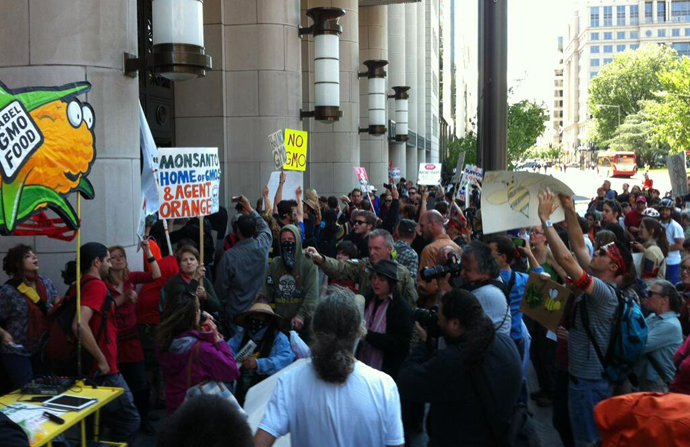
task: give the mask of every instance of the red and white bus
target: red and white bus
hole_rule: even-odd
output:
[[[598,172],[607,177],[611,176],[615,177],[619,176],[624,177],[632,177],[637,171],[637,166],[636,155],[634,152],[612,151],[604,151],[597,154],[597,164]]]

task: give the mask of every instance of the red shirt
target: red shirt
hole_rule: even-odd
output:
[[[97,337],[101,326],[103,308],[108,288],[105,282],[90,275],[86,275],[82,279],[81,306],[88,307],[93,310],[93,314],[89,322],[89,326],[95,339]],[[107,362],[110,368],[110,374],[114,374],[119,372],[117,365],[117,325],[115,315],[115,305],[114,301],[108,314],[106,329],[97,343]],[[93,373],[97,367],[95,363],[89,374]],[[114,289],[110,289],[112,294]]]
[[[625,216],[624,221],[627,230],[630,226],[638,228],[643,217],[643,215],[636,209],[637,208],[633,209]]]
[[[136,305],[126,297],[124,303],[117,308],[116,320],[118,331],[118,355],[117,359],[118,363],[134,363],[144,361],[144,356],[142,346],[138,335],[137,326]],[[134,289],[137,284],[143,284],[153,282],[152,273],[148,272],[130,272],[123,288],[125,294]]]
[[[145,284],[140,291],[138,300],[136,306],[136,316],[138,324],[154,324],[156,325],[160,323],[160,313],[159,306],[160,294],[167,281],[178,273],[179,269],[175,256],[168,256],[158,261],[159,267],[161,271],[161,277],[149,283]]]

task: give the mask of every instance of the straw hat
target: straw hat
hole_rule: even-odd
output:
[[[313,189],[309,189],[305,191],[303,202],[309,207],[313,210],[316,211],[319,207],[318,202],[319,198],[317,192]]]
[[[234,321],[237,325],[244,327],[247,320],[253,315],[261,314],[269,316],[273,318],[275,323],[278,324],[282,321],[282,317],[274,313],[270,305],[263,303],[254,303],[248,311],[239,314],[235,316]]]

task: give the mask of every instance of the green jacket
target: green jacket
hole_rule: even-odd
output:
[[[291,271],[286,268],[281,257],[275,257],[269,265],[266,278],[259,290],[257,295],[258,299],[264,298],[274,309],[275,313],[283,318],[282,330],[289,330],[292,318],[298,318],[305,322],[305,326],[307,326],[318,301],[318,270],[314,264],[306,258],[303,252],[301,235],[299,229],[293,225],[285,225],[280,232],[287,230],[294,234],[296,243],[295,265]]]
[[[352,280],[359,284],[359,294],[366,296],[370,288],[370,276],[372,271],[370,258],[366,258],[342,261],[323,256],[324,262],[320,266],[324,272],[329,278],[337,280]],[[418,295],[409,271],[406,267],[398,263],[398,274],[397,291],[414,309],[417,305]]]

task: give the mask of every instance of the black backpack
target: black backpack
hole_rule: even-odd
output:
[[[41,358],[46,369],[59,376],[79,377],[78,364],[78,341],[72,329],[72,324],[77,313],[76,288],[72,287],[62,301],[52,309],[48,316],[49,328],[46,340],[41,351]],[[110,343],[107,333],[107,322],[114,301],[108,289],[106,297],[100,312],[102,316],[101,323],[95,338],[97,345],[103,336],[107,345]],[[82,346],[81,354],[82,364],[81,376],[87,375],[92,369],[94,362],[93,356]],[[97,278],[87,278],[81,282],[82,288],[89,282]]]

